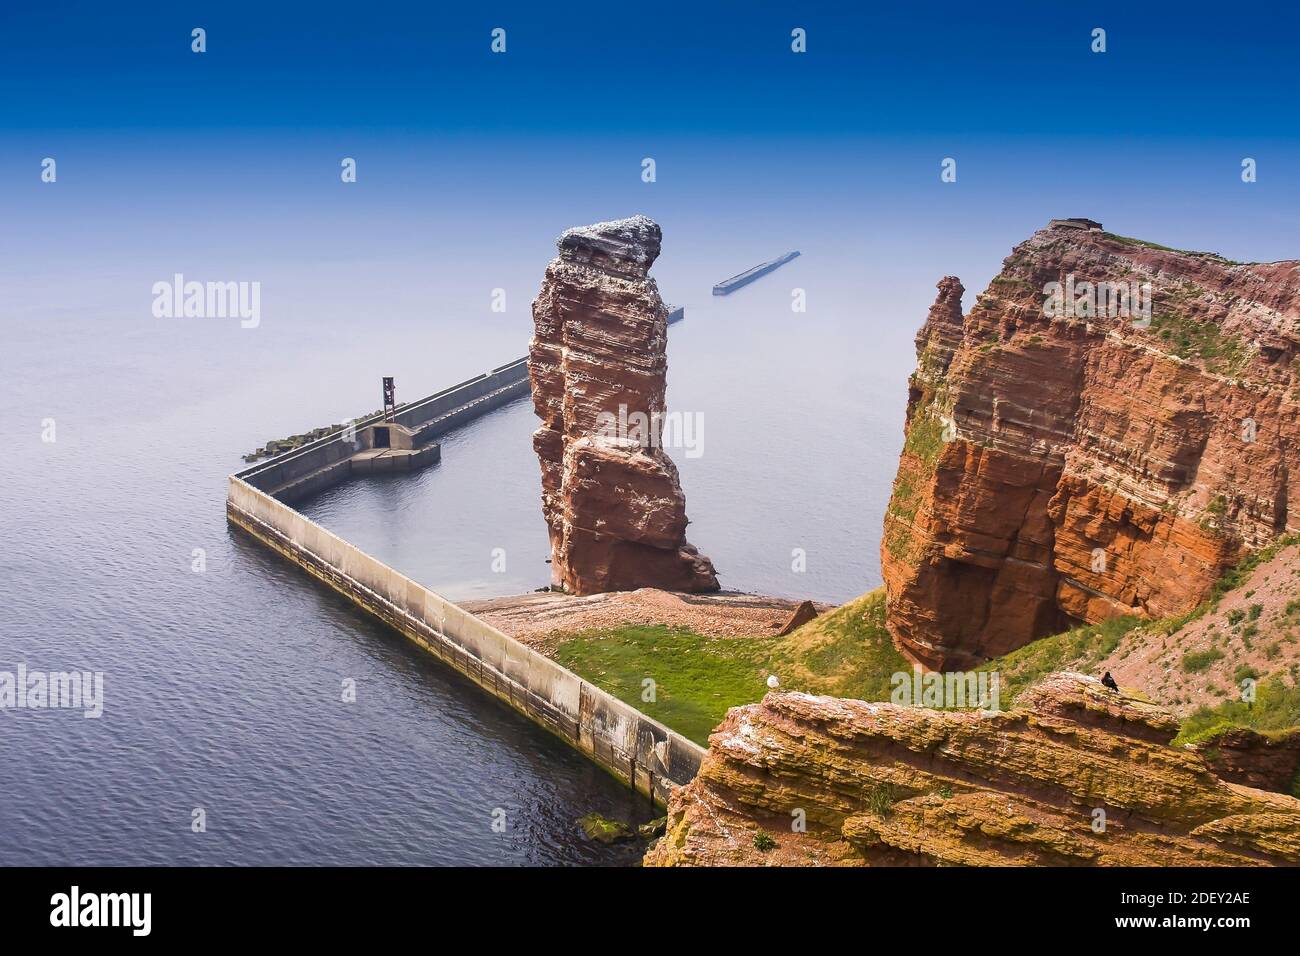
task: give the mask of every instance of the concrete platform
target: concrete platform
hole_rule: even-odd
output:
[[[388,472],[414,471],[440,459],[439,445],[431,444],[414,449],[386,448],[370,449],[356,453],[351,458],[351,475]]]

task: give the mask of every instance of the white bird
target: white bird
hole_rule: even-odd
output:
[[[768,676],[766,681],[767,685],[771,689],[777,689],[779,686],[779,681],[776,675],[774,674]]]

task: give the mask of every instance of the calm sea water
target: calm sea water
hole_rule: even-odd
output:
[[[487,102],[435,90],[410,117],[369,109],[366,84],[315,109],[305,84],[287,94],[276,76],[234,84],[271,104],[272,126],[216,94],[225,84],[161,84],[142,66],[141,83],[40,90],[67,106],[104,99],[104,110],[58,110],[65,128],[46,128],[39,95],[2,134],[0,176],[0,667],[104,672],[104,715],[0,709],[0,863],[632,863],[641,848],[598,848],[581,837],[574,820],[591,809],[639,820],[650,808],[574,753],[234,531],[224,521],[225,476],[241,467],[239,455],[266,441],[375,410],[381,376],[396,376],[399,398],[410,401],[524,354],[531,329],[528,307],[563,227],[645,212],[664,226],[664,251],[653,269],[666,300],[687,306],[687,320],[670,330],[669,408],[704,421],[702,455],[676,451],[695,542],[729,588],[839,602],[877,586],[880,527],[897,461],[914,337],[943,274],[961,275],[972,299],[1014,244],[1054,216],[1087,213],[1123,233],[1254,260],[1289,256],[1295,232],[1288,186],[1260,182],[1253,207],[1217,157],[1173,140],[1151,154],[1150,168],[1178,168],[1202,201],[1194,209],[1139,182],[1140,202],[1113,187],[1130,179],[1127,158],[1025,139],[1009,148],[972,136],[830,136],[762,96],[763,123],[686,131],[572,97],[558,127],[546,85],[536,86],[533,127],[494,61]],[[426,584],[460,599],[526,591],[549,581],[529,404],[523,401],[446,438],[442,464],[415,477],[352,482],[302,506],[312,516]],[[204,281],[260,281],[262,322],[153,318],[151,286],[177,274]],[[804,256],[733,296],[713,300],[712,283],[797,247]],[[671,65],[698,85],[729,74],[722,60],[700,73],[690,55]],[[962,186],[940,185],[936,162],[960,148]],[[360,181],[340,183],[341,156],[359,157]],[[58,183],[40,182],[38,161],[58,157]],[[119,104],[162,103],[123,124]],[[654,184],[640,179],[644,156],[659,162]],[[202,808],[208,831],[191,832],[192,812]],[[356,703],[340,700],[347,679],[356,681]],[[499,289],[509,294],[505,313],[490,310]],[[116,64],[89,63],[108,79]]]
[[[878,546],[883,516],[901,442],[906,372],[886,377],[872,371],[871,345],[859,328],[823,322],[790,311],[789,287],[808,280],[799,261],[732,296],[689,300],[686,320],[669,327],[669,413],[691,416],[688,447],[670,447],[686,496],[690,540],[715,561],[723,588],[842,603],[879,584]],[[526,396],[442,441],[442,464],[414,476],[381,477],[334,487],[298,507],[309,517],[456,601],[521,593],[550,583],[548,538],[540,514],[540,478],[530,436],[539,423]]]
[[[99,720],[71,711],[0,710],[0,864],[629,864],[639,859],[640,846],[605,848],[584,839],[575,820],[590,810],[639,822],[653,809],[585,760],[225,524],[225,477],[241,466],[238,455],[263,441],[373,409],[381,374],[397,374],[400,398],[413,399],[524,353],[530,328],[526,307],[543,263],[531,262],[531,284],[504,321],[435,319],[421,306],[370,314],[341,294],[332,313],[329,269],[307,267],[297,280],[320,300],[316,310],[297,307],[293,276],[283,278],[256,331],[219,321],[165,322],[141,309],[142,272],[104,272],[70,284],[58,273],[9,276],[16,295],[5,307],[5,372],[0,415],[7,453],[0,465],[0,562],[6,610],[0,617],[0,669],[103,671],[106,704]],[[819,286],[808,256],[742,293],[714,301],[708,284],[750,263],[683,265],[660,280],[667,298],[687,305],[688,319],[670,330],[670,407],[702,416],[702,455],[674,451],[687,495],[692,540],[714,559],[726,588],[841,601],[876,586],[880,522],[899,445],[913,316],[891,333],[865,335],[846,292],[835,309],[789,310],[792,283],[833,289],[837,268],[827,261]],[[356,481],[302,505],[308,514],[421,581],[459,599],[529,591],[548,580],[530,404],[524,400],[447,437],[441,464],[415,477]],[[505,549],[505,572],[492,570],[493,548]],[[791,570],[796,548],[806,554],[806,572]],[[206,814],[206,832],[191,831],[196,809]],[[341,700],[348,679],[356,683],[356,702]]]

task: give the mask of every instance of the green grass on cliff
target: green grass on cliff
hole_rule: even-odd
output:
[[[1157,303],[1151,330],[1166,346],[1173,355],[1186,360],[1199,360],[1209,371],[1232,375],[1241,373],[1249,359],[1249,351],[1246,343],[1238,337],[1225,334],[1215,322],[1194,320],[1175,308],[1163,308]]]
[[[730,707],[758,700],[766,689],[763,663],[778,638],[768,637],[711,639],[690,631],[658,626],[627,625],[619,628],[585,630],[560,643],[554,656],[557,662],[690,739],[702,744]],[[647,681],[653,681],[653,700],[643,699],[649,695]]]
[[[1000,698],[1003,709],[1008,709],[1020,693],[1051,673],[1062,670],[1076,670],[1089,671],[1115,649],[1124,635],[1140,622],[1139,617],[1119,616],[1097,624],[1079,627],[1063,633],[1043,638],[984,664],[978,670],[1000,673]]]
[[[1227,729],[1238,727],[1246,727],[1267,735],[1300,727],[1300,685],[1289,685],[1279,677],[1274,677],[1257,684],[1256,699],[1251,705],[1239,700],[1229,700],[1212,707],[1199,708],[1184,720],[1174,744],[1197,743],[1217,736]]]
[[[1179,745],[1209,742],[1209,747],[1213,748],[1213,740],[1225,731],[1242,727],[1249,728],[1267,737],[1279,736],[1296,731],[1300,726],[1300,684],[1288,684],[1278,676],[1262,681],[1257,687],[1255,702],[1248,704],[1240,700],[1225,701],[1214,707],[1201,707],[1185,719],[1173,744]],[[1300,769],[1290,787],[1290,795],[1300,798]]]
[[[1173,635],[1190,623],[1215,610],[1226,595],[1245,586],[1256,569],[1286,548],[1300,543],[1300,535],[1287,534],[1243,559],[1218,580],[1206,601],[1183,615],[1155,620],[1124,616],[1041,639],[985,664],[979,669],[1001,673],[1003,708],[1009,707],[1020,693],[1050,673],[1064,669],[1090,671],[1115,650],[1126,635],[1136,627],[1161,635]],[[1184,719],[1176,743],[1193,743],[1213,737],[1232,727],[1247,727],[1265,734],[1300,728],[1300,681],[1286,682],[1278,674],[1258,684],[1256,701],[1250,705],[1240,700],[1227,700],[1213,707],[1201,707]],[[1215,649],[1197,654],[1185,654],[1181,664],[1189,673],[1204,669],[1213,660],[1206,660],[1208,654],[1220,659],[1223,653]]]
[[[560,664],[701,745],[730,708],[759,700],[767,691],[766,676],[776,673],[783,689],[871,700],[889,699],[891,674],[911,668],[893,646],[884,627],[883,592],[879,589],[818,618],[786,637],[761,636],[732,638],[713,638],[667,627],[631,625],[578,632],[559,643],[554,657]],[[648,681],[653,681],[654,700],[643,700]]]
[[[944,444],[944,422],[936,409],[944,402],[942,386],[937,398],[928,405],[918,409],[909,423],[904,444],[904,451],[914,456],[919,463],[919,468],[900,466],[889,501],[884,540],[884,546],[895,560],[906,562],[913,559],[914,538],[912,528],[920,502],[919,491],[932,475]]]
[[[914,454],[929,468],[933,468],[938,459],[944,444],[943,434],[945,425],[936,410],[939,400],[930,406],[918,411],[909,425],[903,449]]]
[[[911,672],[911,665],[896,649],[885,626],[884,592],[882,587],[810,622],[780,641],[770,660],[770,665],[780,677],[783,687],[819,694],[873,701],[890,699],[892,674],[901,671]]]
[[[561,640],[554,656],[559,663],[701,745],[731,707],[757,701],[767,692],[766,677],[776,673],[783,689],[872,701],[889,700],[892,674],[911,671],[911,664],[895,649],[885,627],[883,589],[878,589],[816,619],[786,637],[711,638],[686,630],[636,625],[581,631]],[[1253,571],[1283,548],[1300,542],[1300,536],[1288,535],[1250,556],[1222,577],[1205,603],[1184,615],[1155,621],[1122,616],[1041,639],[983,665],[980,670],[1001,674],[1001,704],[1007,710],[1021,692],[1054,671],[1065,669],[1091,671],[1118,647],[1125,635],[1136,627],[1168,636],[1215,607],[1225,595],[1245,585]],[[1236,700],[1196,711],[1185,721],[1180,739],[1203,739],[1231,726],[1246,726],[1264,732],[1300,726],[1300,685],[1273,679],[1262,681],[1253,707]],[[654,681],[654,700],[642,700],[647,680]]]
[[[1200,256],[1215,259],[1225,264],[1231,265],[1250,264],[1228,259],[1217,253],[1178,249],[1147,241],[1103,231],[1102,235],[1109,239],[1128,245],[1139,246],[1156,250],[1172,252],[1187,255]]]
[[[1147,621],[1133,616],[1121,616],[1093,625],[1079,627],[1063,633],[1043,638],[984,664],[979,670],[998,671],[1002,674],[1002,700],[1009,703],[1022,691],[1048,674],[1061,669],[1087,670],[1110,655],[1128,632],[1139,625],[1146,631],[1169,636],[1215,609],[1224,596],[1244,585],[1257,567],[1273,558],[1284,548],[1300,543],[1300,535],[1282,535],[1267,546],[1252,553],[1224,574],[1216,583],[1205,601],[1184,615]]]

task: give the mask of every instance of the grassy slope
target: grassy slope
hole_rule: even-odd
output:
[[[1248,585],[1256,568],[1273,558],[1282,549],[1297,544],[1297,537],[1291,534],[1248,557],[1218,582],[1207,600],[1192,611],[1181,616],[1145,622],[1133,617],[1122,617],[1042,639],[987,663],[982,669],[1002,673],[1003,702],[1013,702],[1017,694],[1051,672],[1066,669],[1090,672],[1122,645],[1126,637],[1138,630],[1148,634],[1173,635],[1189,624],[1215,611],[1225,596]],[[1258,683],[1256,700],[1251,706],[1239,700],[1229,700],[1212,707],[1201,707],[1184,720],[1178,743],[1207,739],[1232,726],[1244,726],[1265,732],[1300,727],[1300,683],[1284,681],[1279,674]],[[1182,667],[1189,672],[1199,668],[1194,655],[1184,655]]]
[[[632,626],[579,632],[560,642],[555,657],[560,663],[702,745],[729,708],[757,700],[766,692],[766,676],[777,674],[783,688],[865,700],[889,700],[892,674],[912,668],[893,645],[884,626],[884,591],[877,589],[813,621],[786,637],[714,638],[658,626]],[[1148,622],[1126,616],[1045,638],[984,665],[981,669],[1001,673],[1003,706],[1008,708],[1020,692],[1051,672],[1067,669],[1091,672],[1137,630],[1169,636],[1214,610],[1226,594],[1246,586],[1254,569],[1297,539],[1293,535],[1254,555],[1223,577],[1205,604],[1180,617]],[[1249,726],[1262,731],[1300,727],[1300,683],[1273,678],[1260,681],[1257,700],[1250,706],[1235,700],[1195,711],[1184,723],[1182,740],[1203,739],[1231,726]],[[654,701],[642,700],[645,680],[654,680]]]
[[[630,626],[579,632],[558,645],[554,659],[591,682],[693,740],[703,743],[729,707],[757,700],[765,688],[762,662],[776,639],[768,637],[710,639],[692,632],[659,626]],[[653,699],[647,700],[646,680],[653,680]]]
[[[776,674],[786,689],[872,700],[888,699],[891,673],[911,668],[893,646],[884,627],[883,594],[879,589],[814,620],[787,637],[714,638],[659,626],[630,626],[579,632],[558,644],[556,661],[702,745],[729,708],[758,700],[767,691],[766,676]],[[654,701],[642,700],[646,679],[654,682]]]
[[[1175,743],[1193,743],[1212,738],[1231,727],[1249,727],[1264,734],[1300,728],[1300,685],[1290,685],[1276,676],[1260,682],[1256,690],[1256,700],[1250,705],[1238,700],[1226,701],[1214,707],[1202,707],[1183,721],[1180,733]]]
[[[1124,635],[1140,622],[1138,618],[1123,615],[1095,625],[1076,628],[1064,633],[1041,639],[982,665],[980,670],[999,673],[1001,682],[1000,696],[1005,710],[1022,691],[1051,673],[1063,670],[1071,670],[1089,673],[1118,646]]]

